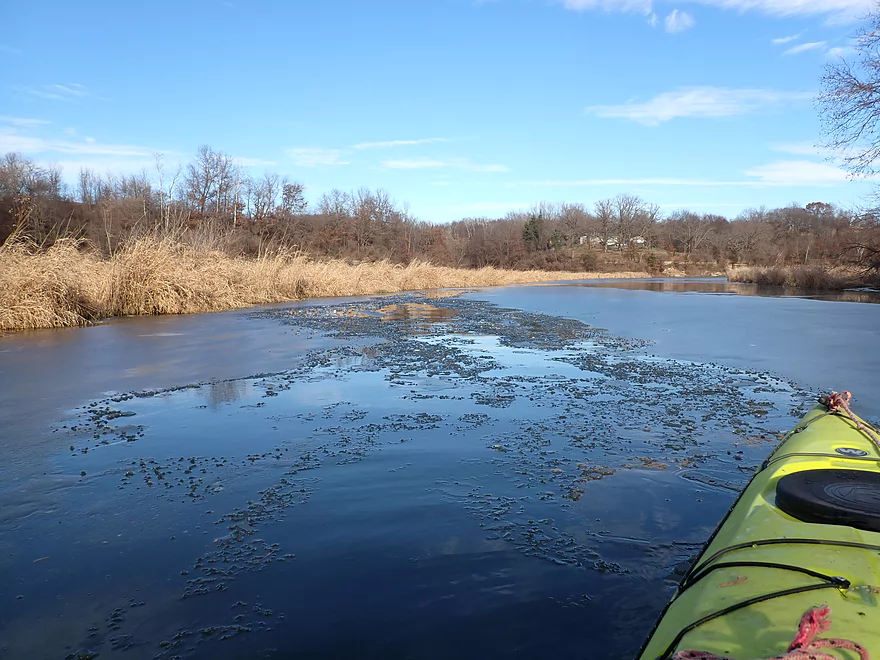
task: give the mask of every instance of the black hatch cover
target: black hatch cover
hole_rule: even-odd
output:
[[[860,470],[828,469],[816,469],[796,472],[783,477],[778,481],[776,489],[776,502],[778,507],[791,516],[805,522],[848,526],[874,532],[880,532],[880,473]]]

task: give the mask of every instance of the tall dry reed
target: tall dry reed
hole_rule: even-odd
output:
[[[276,303],[312,297],[331,297],[391,293],[400,291],[485,286],[570,279],[647,276],[643,273],[590,273],[500,270],[492,267],[473,270],[435,266],[418,260],[404,267],[386,261],[353,265],[340,260],[317,261],[285,249],[272,250],[254,259],[233,256],[205,247],[198,249],[171,238],[148,236],[127,241],[107,259],[80,243],[62,239],[46,250],[18,236],[7,241],[0,250],[0,331],[83,325],[97,319],[112,316],[194,313],[232,309],[262,303]]]
[[[727,276],[730,281],[763,285],[785,286],[805,289],[836,290],[867,284],[868,282],[863,275],[853,269],[841,268],[831,268],[821,265],[803,265],[799,266],[739,267],[729,270]]]

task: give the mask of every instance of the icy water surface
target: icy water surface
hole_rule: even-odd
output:
[[[0,658],[488,658],[623,658],[633,656],[677,581],[755,467],[811,404],[814,388],[846,385],[841,367],[804,381],[764,347],[739,357],[704,337],[721,326],[727,297],[681,298],[665,294],[566,287],[516,287],[439,298],[413,294],[359,300],[314,302],[254,312],[131,322],[0,340],[0,376],[4,389],[3,477],[0,489]],[[734,317],[778,326],[818,317],[853,350],[873,348],[880,306],[799,300],[801,307],[725,308]],[[105,350],[95,347],[96,370],[81,355],[90,332],[104,336]],[[46,352],[57,361],[55,372],[38,357]],[[808,332],[799,350],[812,354]]]

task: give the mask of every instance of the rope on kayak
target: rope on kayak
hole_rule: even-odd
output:
[[[666,660],[673,657],[673,652],[678,646],[686,635],[698,627],[704,624],[752,605],[787,596],[805,593],[828,588],[849,589],[852,583],[841,577],[833,577],[830,582],[795,587],[758,596],[738,602],[703,617],[682,628],[663,653],[658,656],[658,660]],[[706,657],[712,659],[711,655]]]
[[[852,412],[849,406],[849,402],[853,395],[848,391],[841,392],[833,392],[820,398],[820,402],[827,406],[831,414],[840,414],[848,418],[855,424],[857,429],[861,431],[872,440],[879,450],[880,448],[880,436],[867,424],[858,419]]]
[[[870,660],[868,652],[864,647],[854,641],[843,639],[817,637],[822,633],[830,630],[831,622],[829,618],[831,611],[827,605],[808,610],[803,616],[800,621],[797,633],[785,653],[766,660],[840,660],[839,658],[823,651],[820,649],[838,649],[852,651],[859,655],[860,660]],[[687,650],[675,653],[671,660],[732,660],[734,659],[705,651]]]

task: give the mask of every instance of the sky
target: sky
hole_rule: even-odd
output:
[[[35,0],[0,5],[0,154],[15,151],[41,163],[61,165],[66,180],[73,182],[82,166],[104,173],[155,172],[155,155],[160,152],[167,172],[188,161],[202,144],[230,155],[253,177],[272,170],[304,184],[310,203],[331,189],[383,189],[420,219],[442,223],[466,217],[496,217],[542,202],[579,202],[589,205],[620,193],[637,194],[667,214],[679,208],[734,217],[745,208],[821,201],[854,208],[874,188],[870,181],[853,181],[822,148],[820,119],[814,102],[825,65],[852,54],[853,35],[876,0],[148,0],[143,2]]]

